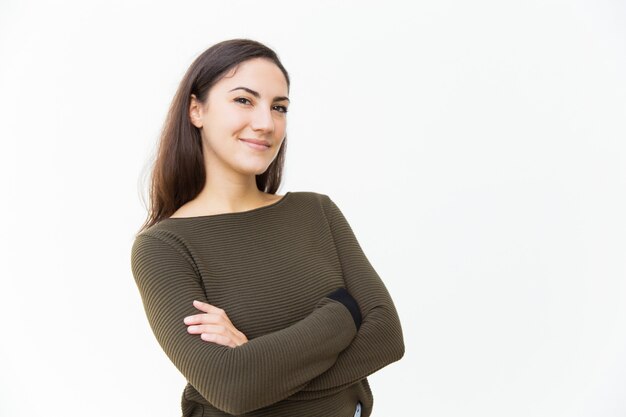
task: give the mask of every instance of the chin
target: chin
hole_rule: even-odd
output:
[[[262,174],[268,170],[270,164],[266,164],[260,165],[256,164],[252,164],[250,165],[244,166],[240,166],[236,168],[237,171],[243,174],[252,175],[258,175]]]

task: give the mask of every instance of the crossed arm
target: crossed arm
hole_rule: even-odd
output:
[[[402,358],[405,350],[401,325],[395,306],[383,282],[365,255],[350,225],[337,205],[328,196],[323,195],[323,204],[342,268],[346,289],[354,298],[360,307],[363,320],[358,333],[347,348],[340,353],[337,360],[332,367],[309,382],[293,399],[308,399],[332,394],[368,376],[387,365]]]
[[[398,317],[390,297],[382,282],[364,255],[347,222],[337,207],[328,197],[324,196],[324,207],[340,259],[347,291],[339,291],[322,298],[309,316],[284,329],[252,339],[234,348],[206,341],[198,337],[190,337],[182,318],[196,314],[192,300],[207,301],[200,279],[190,261],[176,248],[154,236],[144,234],[137,237],[133,246],[131,258],[132,271],[140,292],[149,323],[158,341],[168,357],[201,395],[214,406],[230,414],[242,414],[277,402],[286,398],[297,400],[326,396],[354,383],[403,356],[404,346]],[[357,315],[354,311],[354,304],[359,310]]]

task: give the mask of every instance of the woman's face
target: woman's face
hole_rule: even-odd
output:
[[[285,112],[289,106],[287,82],[282,72],[272,61],[262,58],[255,58],[243,62],[230,71],[211,88],[204,106],[192,96],[190,115],[193,124],[201,130],[205,160],[211,172],[227,170],[247,175],[264,173],[276,156],[285,137],[287,117]],[[265,145],[249,143],[245,140],[262,141]]]

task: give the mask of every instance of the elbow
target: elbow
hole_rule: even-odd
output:
[[[395,317],[396,323],[396,330],[395,334],[396,334],[394,346],[395,346],[394,352],[395,356],[394,357],[394,361],[398,361],[398,360],[402,359],[405,353],[405,346],[403,332],[400,322],[399,318],[396,313]]]
[[[249,388],[251,388],[250,384],[245,383],[233,384],[227,384],[232,386],[224,390],[219,402],[213,405],[226,413],[233,415],[244,415],[270,404],[269,402],[265,402],[262,400],[264,397],[263,392],[255,392]]]
[[[399,360],[402,359],[405,353],[405,345],[402,337],[400,337],[398,341],[396,343],[396,348],[394,351],[394,362]]]
[[[387,343],[386,341],[389,363],[393,363],[402,359],[405,353],[405,345],[402,330],[397,321],[398,326],[391,326],[390,330],[386,336]]]
[[[222,366],[218,367],[219,371],[213,374],[211,379],[205,379],[198,390],[202,396],[208,400],[213,406],[230,415],[242,415],[271,404],[266,391],[269,387],[263,381],[259,381],[259,376],[253,373],[253,367],[254,357],[243,354],[241,346],[236,348],[227,348],[223,350],[225,354],[220,362]]]
[[[399,317],[395,309],[396,308],[389,308],[384,310],[386,315],[387,331],[386,339],[389,347],[389,357],[391,362],[395,362],[403,358],[405,351],[405,346],[403,332]]]
[[[217,383],[220,387],[219,393],[215,393],[215,386],[210,387],[198,390],[203,397],[208,399],[211,398],[211,405],[230,415],[242,415],[261,407],[258,404],[258,396],[252,395],[245,381],[238,381],[234,380],[220,381]]]

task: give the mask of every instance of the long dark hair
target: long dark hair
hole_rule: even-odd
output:
[[[233,39],[219,42],[203,52],[194,60],[181,81],[171,104],[161,132],[155,160],[151,171],[148,216],[138,233],[168,217],[184,204],[197,196],[205,185],[206,177],[200,130],[191,123],[188,113],[193,93],[201,103],[205,103],[210,89],[217,82],[232,68],[249,59],[262,57],[273,61],[284,74],[289,89],[290,81],[288,73],[273,50],[259,42],[249,39]],[[265,192],[275,194],[281,183],[286,147],[286,135],[277,155],[264,173],[256,175],[256,184],[258,189]]]

